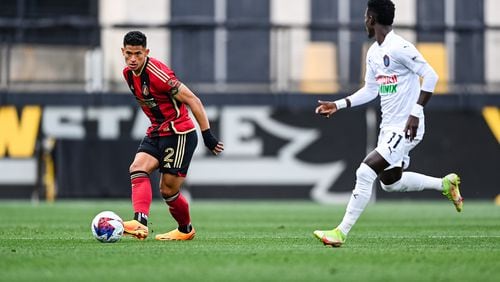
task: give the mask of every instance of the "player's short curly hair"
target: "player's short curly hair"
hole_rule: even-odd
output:
[[[393,23],[395,11],[395,7],[394,3],[390,0],[369,0],[367,4],[368,11],[373,12],[375,16],[375,21],[380,24],[383,25],[392,25]]]
[[[124,36],[123,43],[124,46],[128,45],[135,46],[141,46],[146,47],[147,45],[147,39],[145,34],[139,31],[130,31]]]

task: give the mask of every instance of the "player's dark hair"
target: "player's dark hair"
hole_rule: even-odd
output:
[[[393,23],[395,11],[395,7],[394,3],[390,0],[369,0],[367,4],[367,7],[368,11],[373,13],[375,18],[376,22],[382,25],[392,25]]]
[[[129,31],[124,37],[123,44],[124,46],[128,45],[135,46],[141,46],[146,47],[147,45],[147,39],[145,34],[139,31]]]

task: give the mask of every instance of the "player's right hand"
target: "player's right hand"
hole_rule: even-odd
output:
[[[327,118],[328,118],[337,111],[337,108],[335,103],[331,101],[326,101],[318,100],[318,102],[319,106],[316,107],[315,112],[317,114],[319,114]]]

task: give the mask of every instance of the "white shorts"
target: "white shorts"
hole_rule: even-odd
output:
[[[389,163],[389,167],[384,170],[387,170],[396,167],[403,167],[403,169],[408,168],[410,161],[409,153],[423,138],[424,132],[424,128],[419,128],[416,138],[412,141],[405,138],[403,130],[399,128],[382,128],[379,134],[377,147],[374,149]]]

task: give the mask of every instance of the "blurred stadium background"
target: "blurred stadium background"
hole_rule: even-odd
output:
[[[128,0],[49,0],[1,0],[0,6],[0,198],[25,198],[53,200],[57,198],[127,198],[129,194],[128,166],[148,123],[130,95],[122,76],[123,61],[120,50],[123,34],[136,28],[146,33],[151,55],[164,61],[174,69],[179,77],[203,99],[216,134],[225,142],[226,151],[218,160],[208,156],[200,143],[185,188],[194,199],[310,199],[324,203],[344,202],[348,197],[354,181],[355,170],[367,151],[373,148],[377,136],[378,102],[340,113],[332,120],[321,119],[313,114],[317,99],[335,99],[350,93],[362,84],[364,55],[370,42],[366,36],[363,23],[366,0],[151,0],[140,2]],[[395,29],[418,47],[440,76],[437,92],[427,107],[427,132],[424,141],[413,153],[410,169],[437,176],[456,171],[463,176],[464,197],[470,199],[492,199],[498,195],[500,186],[494,177],[500,170],[500,53],[498,47],[500,39],[500,0],[394,0],[396,7]],[[435,198],[437,193],[390,194],[377,189],[375,198]]]

